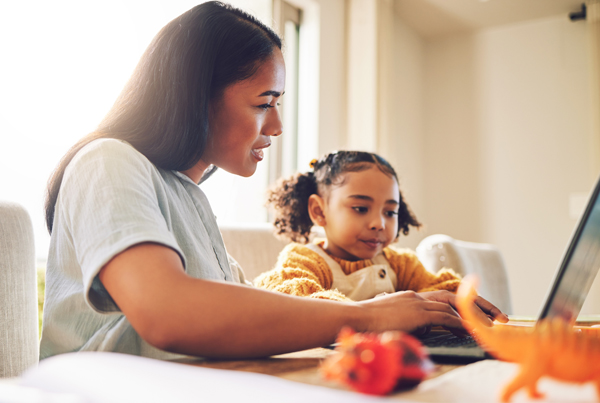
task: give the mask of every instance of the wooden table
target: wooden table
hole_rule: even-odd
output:
[[[201,367],[241,371],[265,374],[293,381],[312,385],[316,385],[345,390],[349,390],[349,388],[334,382],[326,380],[320,375],[318,368],[321,361],[326,357],[332,354],[337,354],[334,350],[323,348],[316,348],[307,350],[274,356],[261,359],[226,361],[220,360],[201,360],[187,359],[177,360],[177,362]],[[449,364],[435,364],[435,368],[428,378],[429,380],[463,365]]]
[[[316,385],[345,390],[350,390],[344,386],[334,382],[325,380],[320,374],[318,368],[321,361],[326,357],[337,352],[330,349],[322,348],[316,348],[303,351],[279,355],[261,359],[228,361],[220,360],[200,360],[190,359],[178,360],[178,362],[196,366],[211,368],[242,371],[266,374],[293,381],[312,385]],[[445,364],[435,363],[434,371],[426,379],[432,379],[466,364]],[[535,318],[511,316],[511,325],[522,326],[534,326]],[[579,319],[582,319],[575,324],[584,327],[600,324],[600,315],[594,315]]]

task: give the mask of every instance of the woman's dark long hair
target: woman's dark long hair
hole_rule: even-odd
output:
[[[183,171],[194,166],[200,159],[204,151],[210,131],[209,124],[209,105],[219,97],[227,86],[252,76],[264,60],[271,56],[275,46],[281,49],[281,41],[275,32],[255,18],[241,10],[220,2],[212,1],[194,7],[168,23],[154,38],[142,56],[131,77],[112,107],[95,131],[82,138],[67,152],[49,179],[45,204],[47,231],[52,232],[55,206],[65,169],[77,152],[91,141],[101,138],[113,138],[127,141],[154,164],[161,169]]]

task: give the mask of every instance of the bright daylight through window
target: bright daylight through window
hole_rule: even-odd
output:
[[[80,138],[94,129],[109,109],[131,73],[142,53],[156,32],[171,19],[200,2],[196,0],[175,0],[152,2],[137,0],[111,0],[102,2],[78,1],[74,0],[53,2],[37,0],[26,2],[11,1],[0,4],[0,38],[4,61],[0,69],[0,130],[2,142],[0,148],[0,199],[14,201],[23,205],[32,217],[36,241],[36,254],[42,263],[46,258],[50,237],[44,227],[43,202],[46,181],[66,151]],[[264,206],[266,186],[269,180],[269,152],[252,178],[242,178],[220,171],[201,186],[207,194],[220,223],[247,221],[266,221],[267,213]],[[267,23],[273,21],[273,0],[229,0],[231,4],[243,8]],[[288,119],[297,119],[290,109],[298,107],[291,100],[287,113]],[[293,30],[288,27],[285,32],[298,33],[297,24]],[[297,169],[295,165],[287,167],[286,171]],[[297,36],[291,48],[297,48]],[[293,79],[296,70],[292,69],[291,74]],[[291,94],[296,91],[292,85]],[[283,158],[292,161],[296,158]]]

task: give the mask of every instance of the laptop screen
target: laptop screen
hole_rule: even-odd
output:
[[[585,211],[581,218],[560,266],[553,285],[540,315],[540,319],[548,317],[561,317],[569,321],[576,320],[600,267],[600,200],[599,196],[600,186],[600,178],[590,198]]]

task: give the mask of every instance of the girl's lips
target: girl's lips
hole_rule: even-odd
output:
[[[362,242],[370,248],[372,249],[376,249],[382,243],[381,241],[373,240],[363,240]]]

